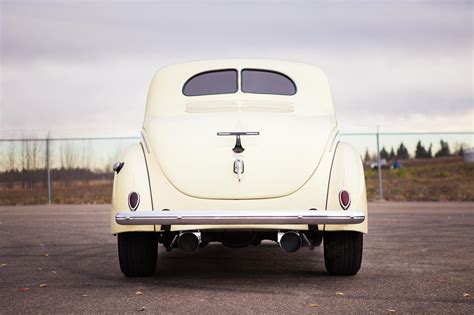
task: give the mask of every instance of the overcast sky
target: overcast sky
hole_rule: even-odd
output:
[[[199,59],[239,57],[275,58],[306,62],[318,65],[327,73],[332,86],[339,123],[344,131],[373,131],[378,123],[382,130],[427,131],[474,130],[473,87],[473,1],[276,1],[177,1],[167,2],[67,1],[0,1],[1,5],[1,73],[0,136],[45,136],[50,130],[53,136],[106,136],[137,135],[142,122],[148,86],[155,71],[166,64]]]

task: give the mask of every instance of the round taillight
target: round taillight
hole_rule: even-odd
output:
[[[131,192],[128,197],[128,203],[130,210],[135,211],[138,207],[140,201],[140,197],[139,194],[135,192]]]
[[[341,207],[345,210],[347,210],[349,208],[351,201],[349,192],[345,190],[341,190],[339,194],[339,200]]]

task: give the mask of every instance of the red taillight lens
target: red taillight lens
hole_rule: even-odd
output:
[[[139,194],[135,192],[131,192],[128,197],[128,203],[130,210],[135,211],[138,207],[140,200]]]
[[[349,208],[351,201],[349,192],[345,190],[341,190],[339,194],[339,200],[341,207],[345,210],[347,210]]]

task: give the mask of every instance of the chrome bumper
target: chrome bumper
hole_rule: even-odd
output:
[[[121,225],[238,225],[269,224],[273,225],[284,224],[306,224],[310,225],[327,224],[355,224],[362,223],[365,219],[365,215],[362,211],[320,210],[297,210],[293,211],[285,210],[266,210],[244,211],[240,210],[210,211],[151,211],[123,212],[117,213],[115,218],[117,223]]]

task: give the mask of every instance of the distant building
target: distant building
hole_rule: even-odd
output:
[[[465,150],[463,155],[464,159],[465,163],[466,162],[474,163],[474,148],[470,148],[470,149]]]
[[[388,164],[386,159],[380,159],[380,162],[381,168],[388,168]],[[374,169],[378,168],[378,164],[377,161],[370,163],[370,168],[373,169]]]

